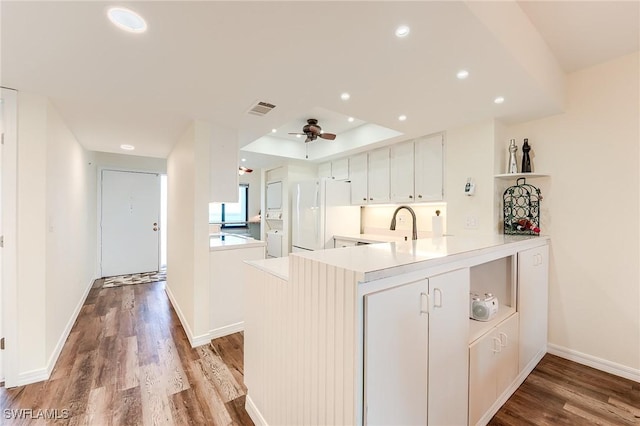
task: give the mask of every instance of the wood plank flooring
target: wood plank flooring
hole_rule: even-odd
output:
[[[239,333],[216,340],[210,345],[191,348],[183,329],[164,291],[164,283],[141,284],[111,288],[101,288],[101,279],[90,292],[49,380],[30,385],[9,389],[0,388],[0,424],[21,425],[61,424],[70,425],[254,425],[244,409],[246,389],[243,383],[243,336]],[[23,413],[23,419],[7,419],[6,410],[33,410]],[[58,420],[32,419],[46,414],[37,410],[58,410],[46,412]]]
[[[90,293],[72,330],[50,379],[46,381],[11,389],[0,388],[0,424],[21,425],[253,425],[244,408],[246,389],[243,382],[243,335],[239,333],[215,340],[209,345],[192,349],[164,291],[164,282],[103,289],[99,280]],[[550,425],[640,425],[640,384],[547,354],[530,376],[489,423],[495,426]],[[58,420],[5,419],[7,410],[57,410]]]
[[[495,426],[548,425],[640,425],[640,383],[615,376],[553,355],[547,354],[519,388],[488,424]]]

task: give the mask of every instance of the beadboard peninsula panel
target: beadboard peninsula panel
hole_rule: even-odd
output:
[[[250,265],[246,265],[247,277],[245,340],[245,381],[253,408],[267,424],[289,425],[308,424],[356,424],[355,388],[357,344],[356,293],[357,273],[294,255],[290,258],[290,277],[288,281]]]

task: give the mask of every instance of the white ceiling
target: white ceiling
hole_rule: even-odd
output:
[[[344,117],[352,116],[362,122],[394,131],[389,143],[495,117],[510,122],[557,113],[563,109],[564,74],[638,49],[638,2],[328,2],[269,2],[145,1],[116,3],[136,10],[146,19],[150,29],[144,34],[123,33],[105,18],[109,2],[1,1],[2,86],[48,96],[80,142],[91,151],[120,152],[120,143],[136,145],[135,155],[165,157],[193,119],[203,120],[238,129],[240,148],[270,133],[272,128],[295,131],[320,110],[327,112],[326,118],[318,117],[324,130],[338,134],[338,138],[316,158],[336,156],[340,148]],[[248,167],[259,167],[282,160],[278,156],[246,153]],[[258,100],[274,103],[277,107],[263,118],[247,114],[247,110]],[[400,40],[392,34],[399,24],[411,26],[409,37]],[[469,79],[459,82],[454,74],[463,67],[471,72]],[[507,99],[501,106],[491,102],[499,94]],[[352,94],[349,102],[339,99],[344,90]],[[343,148],[352,151],[364,148],[357,144]],[[401,123],[396,117],[405,113],[409,119]]]

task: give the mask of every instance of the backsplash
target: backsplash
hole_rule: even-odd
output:
[[[366,234],[405,236],[411,237],[412,223],[412,218],[410,212],[405,209],[399,211],[397,217],[396,230],[392,231],[389,229],[394,210],[401,205],[382,205],[378,206],[366,206],[361,209],[361,231]],[[418,234],[418,238],[425,238],[432,237],[432,217],[436,215],[435,211],[440,209],[440,216],[443,216],[443,230],[446,234],[446,203],[431,203],[429,204],[411,204],[410,207],[415,211]]]

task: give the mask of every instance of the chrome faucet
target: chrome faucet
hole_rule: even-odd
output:
[[[411,207],[404,205],[402,205],[397,208],[393,214],[393,215],[390,226],[390,230],[396,230],[396,218],[398,211],[402,209],[406,209],[411,213],[412,217],[412,240],[417,240],[417,233],[416,216],[414,211]]]

